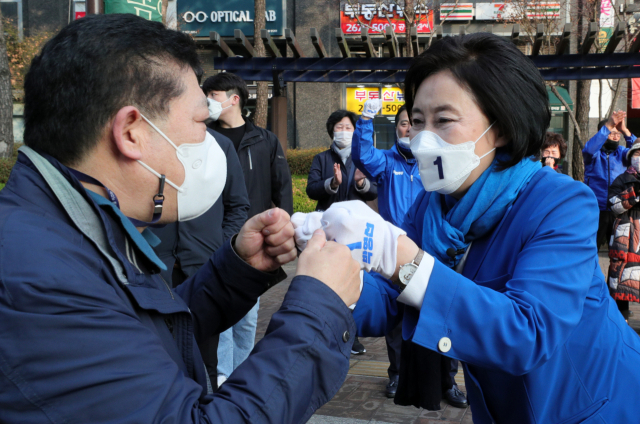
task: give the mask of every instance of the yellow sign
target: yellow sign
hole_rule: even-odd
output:
[[[398,110],[405,102],[403,93],[401,89],[396,87],[383,87],[382,90],[382,115],[391,115],[395,116]]]
[[[359,115],[361,114],[363,110],[364,104],[367,100],[380,98],[380,89],[377,87],[346,87],[346,109],[350,111]]]

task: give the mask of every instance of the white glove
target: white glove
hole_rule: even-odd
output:
[[[346,201],[333,204],[322,216],[322,226],[328,239],[350,247],[353,258],[360,263],[362,270],[377,272],[389,279],[395,272],[396,268],[398,237],[407,233],[387,222],[364,203],[360,201]]]
[[[303,251],[306,247],[308,241],[316,230],[322,228],[321,220],[323,212],[317,212],[305,213],[297,212],[292,215],[291,222],[294,228],[294,238],[296,245],[300,251]]]
[[[363,108],[362,116],[365,117],[372,119],[374,118],[376,114],[380,111],[381,107],[382,107],[381,102],[379,99],[372,99],[366,101]]]

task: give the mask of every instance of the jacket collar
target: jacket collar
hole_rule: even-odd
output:
[[[258,143],[262,139],[262,135],[259,129],[252,122],[252,121],[243,116],[243,119],[245,123],[245,132],[238,148],[238,151],[245,147]],[[221,127],[219,121],[215,121],[211,127],[214,130],[218,131]]]

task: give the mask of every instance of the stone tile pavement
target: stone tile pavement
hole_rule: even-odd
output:
[[[360,338],[367,351],[364,355],[352,356],[348,375],[339,392],[309,420],[309,424],[362,424],[375,423],[379,424],[394,423],[421,424],[472,424],[472,415],[469,408],[463,409],[453,407],[442,401],[440,411],[429,411],[411,407],[396,406],[391,399],[386,398],[384,392],[387,381],[388,360],[384,338]],[[256,343],[263,337],[272,314],[278,310],[295,272],[295,262],[284,268],[290,278],[268,291],[261,299],[256,337]],[[630,324],[640,335],[640,305],[632,304],[631,308],[635,315],[630,318]],[[608,259],[605,252],[600,253],[600,263],[605,273],[608,266]],[[461,372],[455,378],[461,390],[465,391],[463,376]]]

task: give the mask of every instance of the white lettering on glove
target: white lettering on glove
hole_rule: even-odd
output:
[[[372,99],[366,101],[363,108],[362,116],[365,117],[372,119],[374,118],[376,114],[380,111],[381,107],[382,107],[381,102],[379,99]]]
[[[322,216],[321,222],[328,240],[332,240],[349,247],[353,258],[360,263],[362,270],[377,272],[389,279],[396,271],[397,243],[398,237],[407,233],[387,222],[378,214],[361,201],[335,202]]]

